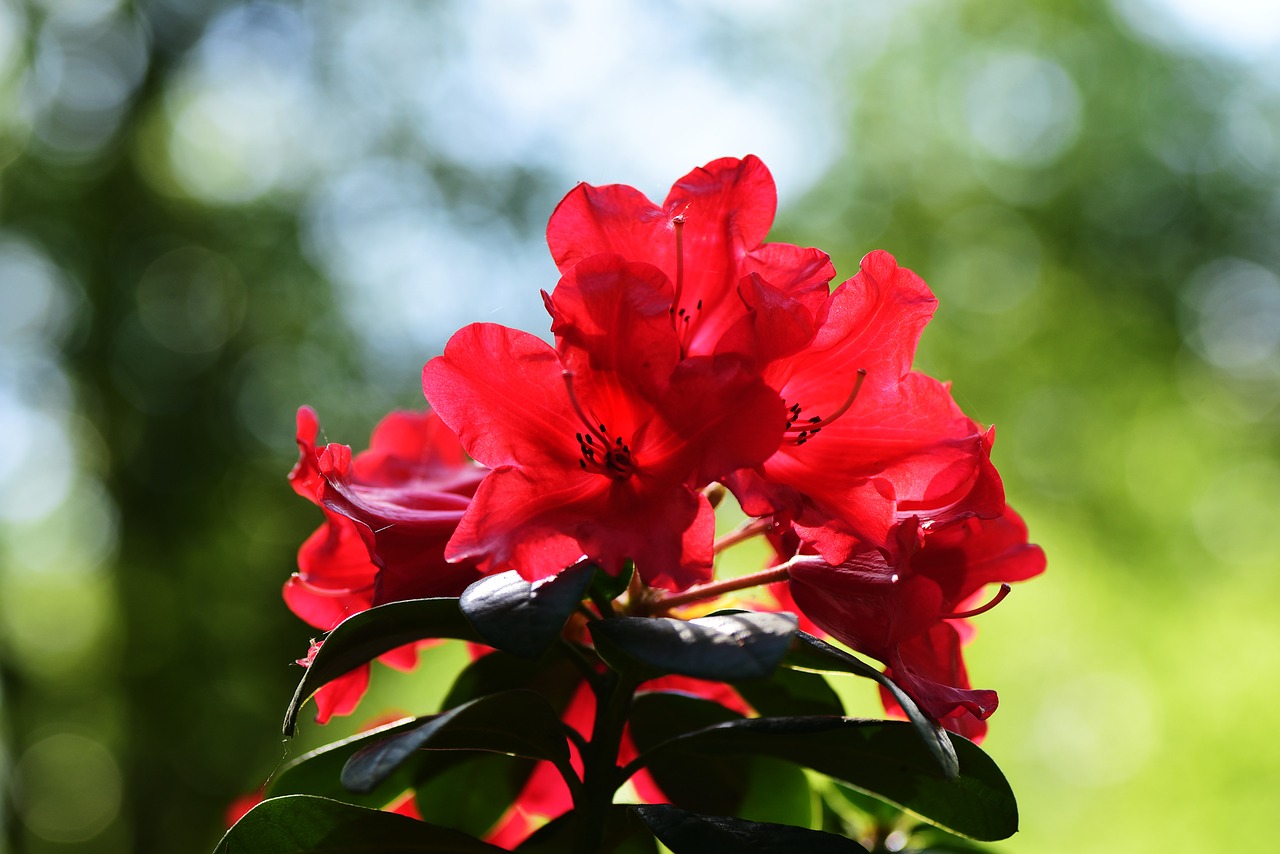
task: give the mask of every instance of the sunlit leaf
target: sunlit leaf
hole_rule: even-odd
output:
[[[471,584],[463,593],[459,602],[461,610],[488,645],[522,658],[535,659],[558,639],[566,621],[578,606],[597,571],[593,564],[583,562],[568,568],[554,576],[532,583],[524,580],[515,570],[486,577]]]
[[[769,676],[786,655],[796,630],[796,619],[790,615],[771,613],[735,613],[714,615],[686,621],[672,618],[623,617],[592,622],[589,627],[599,655],[614,669],[648,678],[670,673],[706,679],[731,682],[746,679],[762,679]]]
[[[669,750],[683,754],[768,756],[793,762],[863,789],[956,833],[982,840],[1005,839],[1017,830],[1017,808],[1012,791],[1000,770],[986,754],[966,739],[948,733],[959,758],[960,774],[954,779],[946,778],[910,723],[822,717],[744,719],[723,723],[675,737],[642,755],[636,764],[658,763]],[[697,765],[686,765],[687,773],[696,774]]]
[[[432,598],[388,603],[356,614],[344,621],[329,633],[304,674],[286,711],[283,728],[286,738],[293,735],[301,706],[318,690],[329,682],[393,649],[416,641],[435,638],[449,638],[482,642],[482,638],[462,614],[456,598]]]
[[[414,852],[418,854],[488,854],[502,850],[459,831],[430,824],[400,815],[306,795],[292,795],[268,800],[252,808],[222,839],[213,854],[305,854],[310,851],[331,854],[375,854],[379,852]]]

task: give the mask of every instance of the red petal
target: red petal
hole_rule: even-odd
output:
[[[472,324],[453,334],[442,355],[427,363],[423,371],[423,392],[447,425],[455,431],[470,456],[492,468],[515,465],[577,466],[576,443],[572,437],[583,428],[569,404],[558,356],[549,345],[532,335],[495,324]]]
[[[551,331],[557,336],[557,348],[567,369],[580,372],[583,368],[620,373],[652,397],[661,392],[682,354],[671,322],[672,284],[661,271],[651,265],[628,262],[618,255],[596,255],[584,260],[562,278],[547,302],[554,319]]]

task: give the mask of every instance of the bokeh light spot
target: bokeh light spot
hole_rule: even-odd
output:
[[[98,741],[73,733],[59,733],[40,740],[25,751],[16,764],[18,813],[32,833],[48,841],[58,843],[79,843],[93,838],[103,831],[118,815],[122,798],[122,778],[119,766],[111,752]]]

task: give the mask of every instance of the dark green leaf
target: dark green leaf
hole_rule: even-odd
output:
[[[464,668],[455,679],[440,707],[448,709],[487,695],[514,689],[528,689],[537,691],[558,710],[563,710],[573,694],[582,683],[582,673],[561,649],[553,647],[541,658],[534,662],[497,651],[479,657]]]
[[[599,653],[613,669],[646,678],[669,674],[677,674],[719,681],[733,681],[768,678],[786,655],[796,630],[796,617],[775,613],[737,613],[714,615],[687,621],[671,618],[624,617],[591,622],[589,628]]]
[[[416,785],[415,803],[423,820],[439,825],[456,829],[481,837],[492,830],[521,792],[535,766],[534,761],[499,754],[444,751],[422,752],[421,782]]]
[[[785,667],[778,667],[768,680],[746,680],[734,685],[740,695],[762,716],[829,715],[844,716],[844,707],[840,699],[823,675]]]
[[[599,569],[593,577],[589,587],[589,592],[593,600],[599,602],[612,602],[628,589],[634,572],[634,564],[627,560],[618,575],[611,575]]]
[[[657,846],[653,836],[644,822],[636,816],[629,805],[617,804],[611,806],[606,816],[603,839],[592,854],[655,854]],[[576,813],[571,811],[555,819],[542,827],[515,849],[522,854],[562,854],[575,850]]]
[[[737,815],[754,820],[807,825],[812,815],[812,795],[808,781],[802,770],[788,763],[768,758],[730,755],[712,756],[671,749],[662,752],[646,769],[672,804],[697,812]],[[642,753],[679,735],[719,723],[742,718],[739,714],[712,701],[674,692],[645,692],[636,696],[631,709],[630,731],[637,750]],[[698,766],[692,772],[688,765]]]
[[[306,795],[292,795],[264,801],[249,812],[223,837],[213,854],[305,854],[310,851],[331,854],[374,854],[378,852],[413,852],[417,854],[492,854],[503,850],[456,830],[440,827],[403,816]]]
[[[541,696],[532,691],[516,690],[480,698],[441,714],[425,718],[416,728],[390,736],[360,749],[348,760],[341,773],[342,785],[357,793],[368,792],[388,777],[419,749],[452,750],[478,750],[552,761],[567,769],[569,757],[568,747],[559,717]]]
[[[949,734],[959,758],[960,774],[949,780],[938,769],[935,757],[920,741],[912,724],[905,722],[870,721],[825,717],[795,717],[791,718],[760,718],[731,721],[679,736],[642,755],[636,764],[645,765],[661,760],[664,752],[698,753],[710,756],[737,755],[769,756],[802,765],[879,796],[953,832],[981,840],[1005,839],[1017,830],[1017,809],[1015,799],[1002,773],[985,753],[966,739]]]
[[[566,569],[554,576],[533,583],[526,581],[515,570],[485,577],[469,586],[460,597],[460,608],[487,644],[522,658],[536,659],[558,639],[567,619],[579,605],[596,571],[593,564],[582,562]]]
[[[283,728],[286,737],[292,737],[301,706],[322,686],[386,652],[408,643],[431,638],[451,638],[481,642],[481,638],[460,611],[457,598],[434,598],[393,602],[358,613],[344,621],[328,634],[299,684],[286,712]]]
[[[328,797],[362,806],[381,807],[391,803],[410,789],[416,789],[420,812],[424,820],[481,836],[488,831],[518,794],[533,769],[534,762],[512,757],[466,751],[420,751],[367,793],[353,793],[342,785],[340,778],[343,767],[350,757],[363,748],[379,742],[389,736],[415,729],[423,724],[423,719],[409,719],[328,745],[299,757],[281,770],[268,785],[267,795],[273,797],[292,794],[307,794]]]
[[[797,631],[791,648],[783,662],[784,666],[801,670],[850,673],[875,681],[892,694],[947,777],[955,777],[959,767],[954,748],[944,729],[920,710],[916,703],[895,683],[878,670],[860,659],[802,631]]]
[[[307,794],[333,798],[364,806],[382,807],[411,787],[413,769],[406,765],[368,793],[354,794],[341,785],[340,776],[343,767],[350,757],[364,747],[376,743],[389,736],[421,726],[421,719],[411,718],[317,748],[295,759],[281,769],[269,783],[266,793],[269,797],[297,794]]]
[[[645,822],[656,837],[675,854],[793,854],[800,851],[809,854],[866,854],[866,849],[854,841],[831,834],[788,825],[754,822],[738,818],[700,815],[667,805],[640,805],[631,807]]]
[[[672,749],[655,756],[647,768],[654,781],[673,804],[696,811],[724,814],[736,813],[746,794],[749,781],[750,758],[742,756],[714,756]],[[638,694],[634,699],[629,718],[631,736],[638,751],[643,754],[676,737],[720,723],[741,718],[740,714],[712,701],[676,693],[650,692]],[[696,773],[690,773],[688,765],[697,765]]]
[[[920,854],[990,854],[990,848],[953,835],[937,828],[924,827],[911,833],[908,842],[909,849]]]

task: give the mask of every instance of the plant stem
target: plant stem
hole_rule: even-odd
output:
[[[652,604],[650,610],[654,613],[662,613],[679,606],[705,599],[714,598],[730,592],[788,579],[789,565],[785,563],[752,574],[694,586],[681,593],[656,599]]]
[[[594,854],[602,849],[607,818],[616,791],[622,780],[617,762],[623,732],[636,684],[622,675],[610,671],[596,693],[596,711],[591,738],[583,754],[583,783],[580,799],[576,805],[577,816],[574,854]]]

